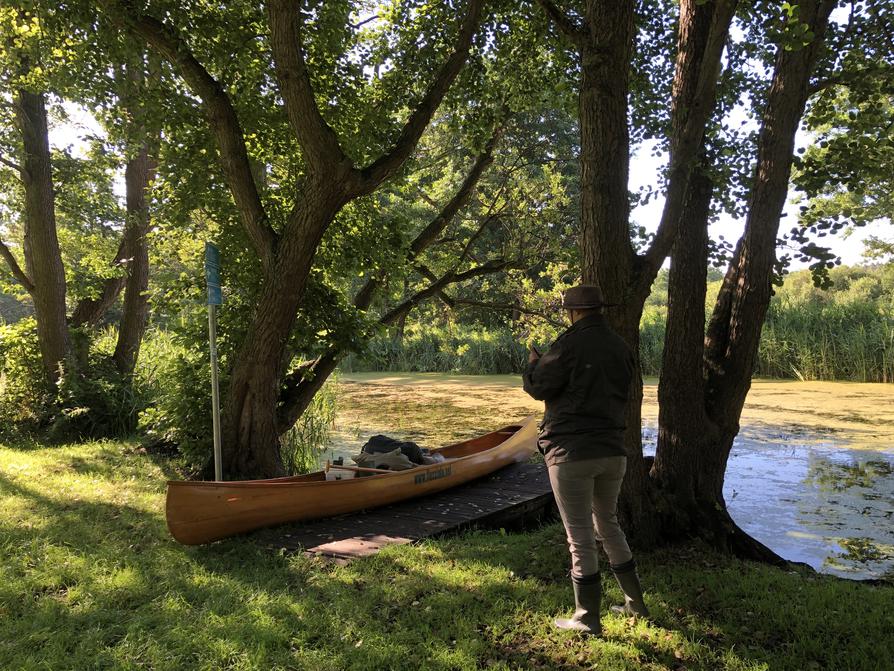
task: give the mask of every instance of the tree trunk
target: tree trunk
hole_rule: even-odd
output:
[[[222,444],[224,475],[228,479],[282,476],[285,471],[281,456],[277,412],[284,372],[286,348],[307,281],[315,251],[326,228],[347,199],[338,187],[339,179],[324,184],[322,180],[309,177],[305,190],[306,200],[295,207],[275,255],[273,271],[263,286],[249,330],[237,354],[226,392],[222,418]]]
[[[581,72],[579,107],[581,142],[581,234],[582,280],[601,286],[608,302],[622,304],[607,311],[608,321],[633,350],[639,369],[639,322],[643,304],[627,301],[633,281],[635,256],[629,237],[629,203],[628,188],[629,142],[627,110],[629,67],[633,37],[633,3],[626,0],[601,0],[588,3],[586,34],[579,45]],[[627,432],[626,441],[628,465],[619,506],[619,515],[628,526],[643,517],[645,501],[638,494],[647,490],[647,469],[643,460],[640,428],[641,422],[642,378],[636,374],[627,411]]]
[[[148,185],[152,178],[152,162],[148,146],[144,145],[137,156],[128,162],[125,173],[128,217],[126,235],[128,239],[129,256],[122,317],[119,327],[118,338],[113,357],[116,366],[121,373],[128,375],[133,372],[148,318],[148,294],[149,265],[147,237],[149,222],[149,212],[146,197]]]
[[[20,90],[16,114],[24,151],[22,170],[25,194],[24,250],[27,274],[33,283],[32,295],[42,360],[47,379],[53,383],[58,379],[60,365],[68,354],[69,343],[66,316],[66,281],[57,237],[51,164],[49,147],[47,117],[43,94]]]
[[[669,285],[669,313],[660,391],[659,443],[653,473],[663,504],[658,511],[666,538],[700,536],[720,548],[751,558],[780,564],[783,559],[741,530],[729,516],[722,492],[727,464],[750,383],[763,321],[768,308],[777,232],[788,187],[795,135],[804,110],[809,80],[834,2],[817,2],[800,4],[798,20],[807,23],[816,37],[810,45],[790,51],[780,46],[758,144],[758,163],[744,232],[726,276],[705,337],[702,308],[705,291],[707,224],[711,186],[702,175],[694,176],[687,205],[687,216],[675,245]]]
[[[704,403],[705,385],[703,366],[705,316],[704,308],[707,282],[708,237],[707,230],[713,187],[709,178],[699,170],[692,174],[683,220],[674,250],[668,281],[668,317],[659,388],[659,427],[657,451],[652,473],[657,490],[654,496],[660,503],[652,514],[659,524],[664,539],[697,536],[708,540],[713,546],[742,555],[775,563],[782,562],[778,556],[743,532],[729,516],[722,492],[729,449],[717,449],[719,445],[731,445],[735,435],[721,429],[708,413]]]
[[[625,296],[632,272],[634,255],[629,236],[629,197],[628,193],[629,141],[627,111],[629,68],[633,35],[633,2],[629,0],[595,0],[588,3],[589,30],[580,50],[581,68],[579,107],[581,142],[581,250],[583,279],[600,285],[609,302],[621,302]]]
[[[149,308],[148,301],[149,262],[147,236],[150,222],[149,207],[147,196],[149,185],[153,179],[158,148],[158,137],[149,138],[145,119],[140,107],[140,101],[134,96],[128,105],[131,118],[135,121],[137,137],[142,139],[137,153],[128,161],[125,171],[127,220],[125,231],[126,246],[129,256],[122,317],[120,322],[117,342],[113,357],[116,367],[122,374],[129,375],[133,372],[148,319]],[[136,91],[141,90],[144,78],[142,58],[137,62],[128,64],[126,74],[128,81]]]

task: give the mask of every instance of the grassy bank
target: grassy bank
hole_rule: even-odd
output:
[[[52,448],[33,445],[0,446],[0,669],[474,669],[478,668],[723,669],[878,669],[880,661],[893,659],[891,590],[739,562],[691,546],[640,554],[642,573],[654,621],[635,623],[606,614],[604,640],[586,640],[552,631],[551,618],[569,611],[571,595],[566,575],[567,556],[561,529],[555,524],[527,534],[479,533],[413,547],[391,548],[378,556],[341,567],[265,549],[252,536],[188,549],[171,541],[163,520],[163,482],[173,466],[144,453],[134,443],[96,443]],[[606,581],[609,599],[621,598],[616,586]]]

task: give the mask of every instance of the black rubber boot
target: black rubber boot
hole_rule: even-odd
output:
[[[621,565],[611,567],[617,581],[625,596],[625,603],[621,605],[612,605],[610,611],[627,616],[649,617],[649,612],[644,602],[642,591],[634,559]]]
[[[596,573],[586,576],[578,576],[572,575],[572,581],[574,590],[576,610],[571,619],[557,619],[553,622],[558,629],[571,630],[586,634],[597,636],[601,634],[600,610],[602,590],[600,573]]]

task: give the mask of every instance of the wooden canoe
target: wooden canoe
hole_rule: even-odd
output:
[[[304,475],[264,480],[238,481],[168,481],[167,486],[166,514],[169,531],[178,542],[188,545],[202,544],[237,534],[282,523],[316,519],[375,507],[448,489],[486,475],[504,466],[529,459],[536,448],[537,425],[533,415],[521,423],[432,451],[443,455],[446,461],[399,471],[384,471],[363,477],[328,481],[324,470]]]

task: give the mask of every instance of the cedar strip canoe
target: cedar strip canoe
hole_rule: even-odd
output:
[[[304,475],[262,480],[236,481],[168,481],[167,486],[166,514],[169,531],[178,542],[188,545],[201,544],[260,528],[288,522],[311,520],[380,506],[448,489],[489,474],[504,466],[529,459],[536,448],[537,424],[532,414],[521,423],[432,451],[445,457],[446,461],[399,471],[386,471],[363,477],[326,481],[326,471],[319,471]]]

